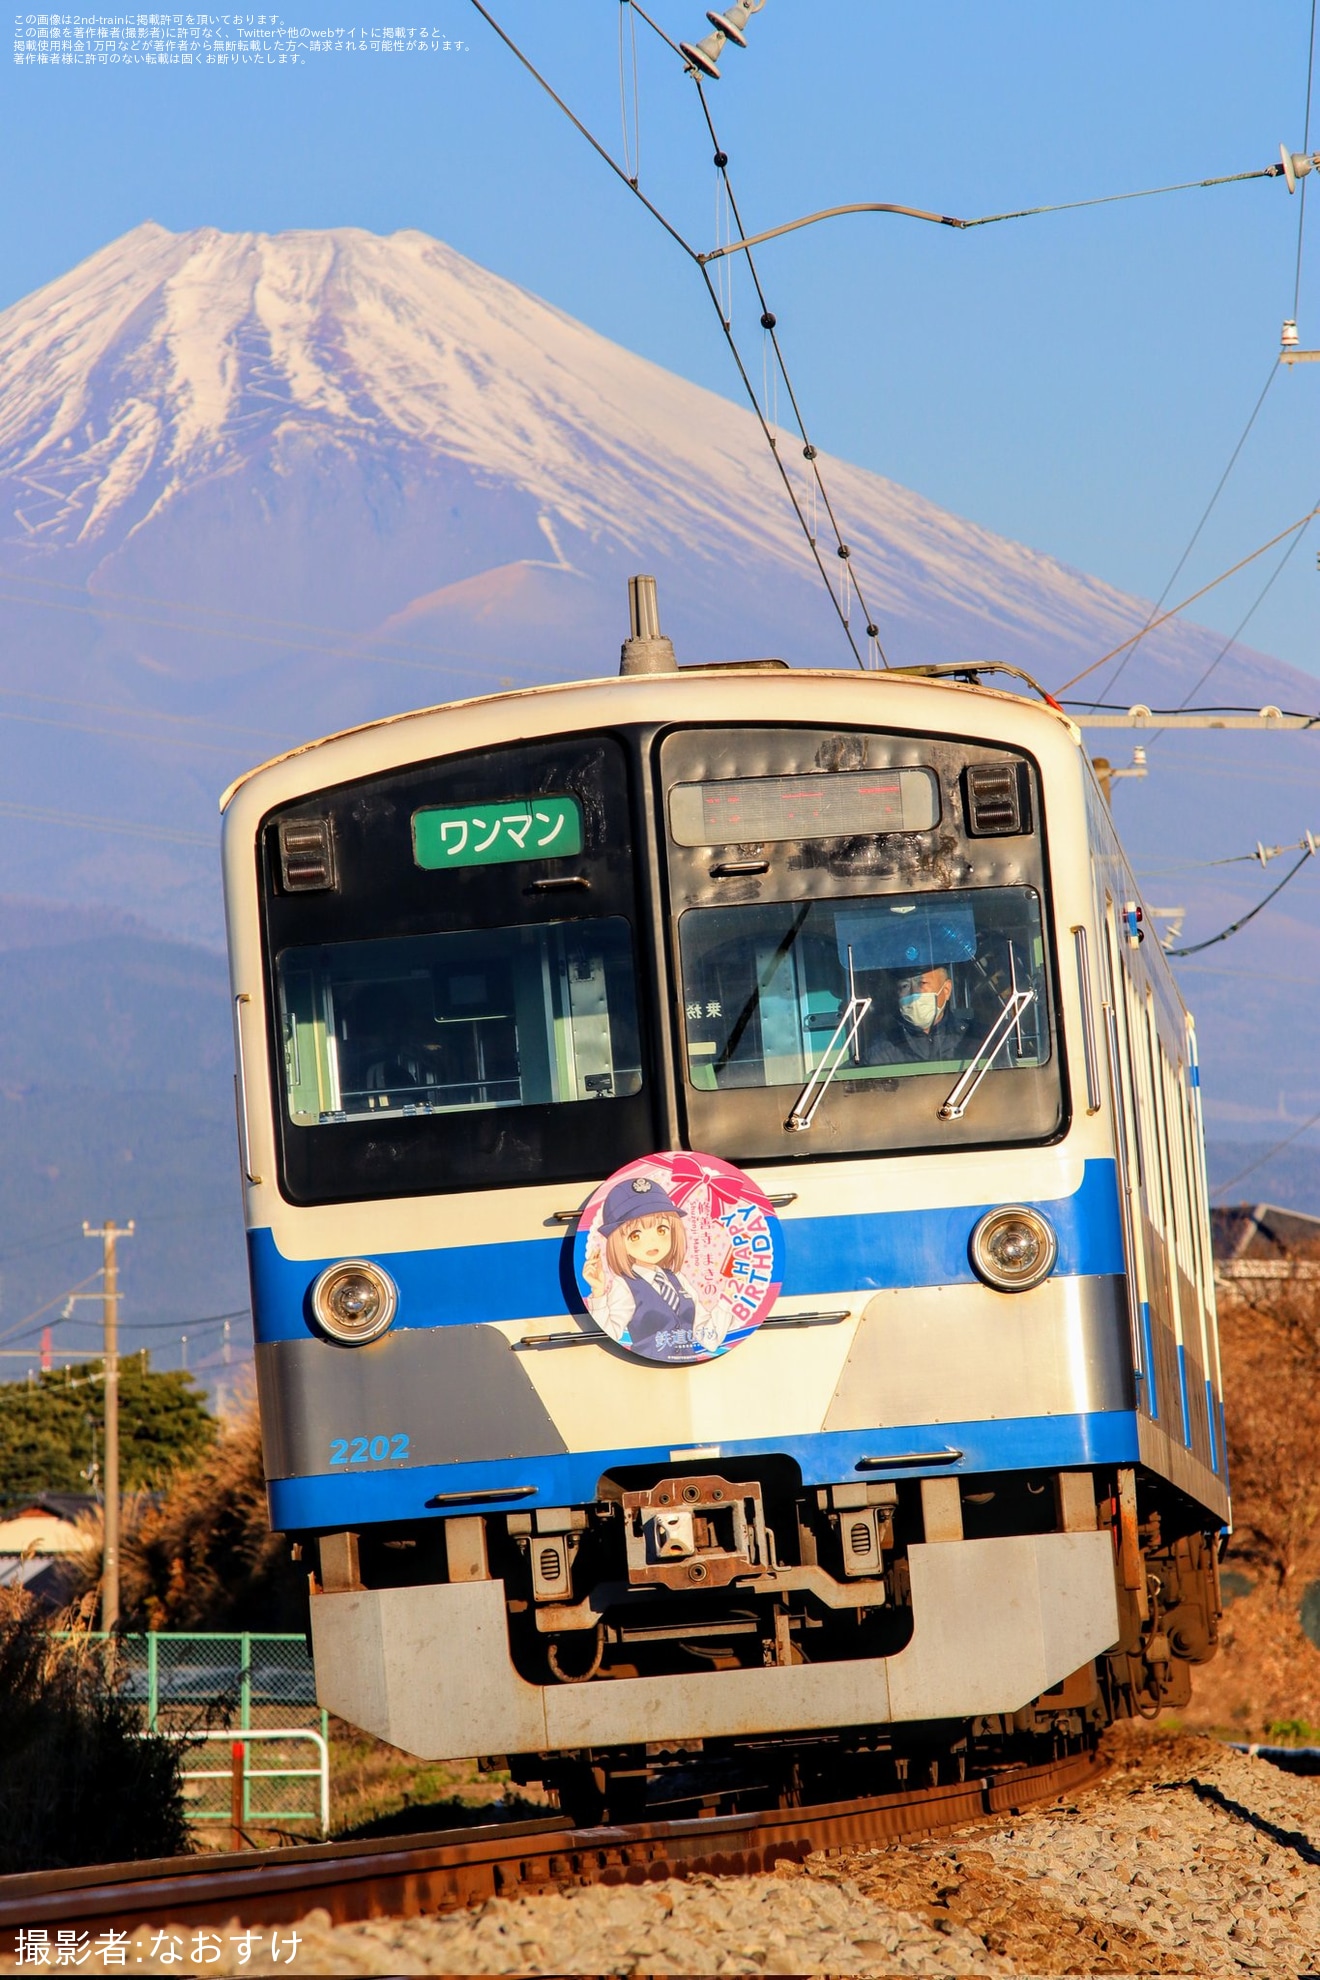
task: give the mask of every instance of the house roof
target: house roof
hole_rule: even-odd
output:
[[[72,1521],[49,1513],[26,1508],[17,1515],[0,1520],[0,1556],[44,1556],[81,1552],[87,1545],[87,1534]]]
[[[1310,1251],[1320,1257],[1320,1217],[1264,1203],[1220,1206],[1210,1210],[1215,1263],[1224,1265],[1249,1261],[1283,1262]]]

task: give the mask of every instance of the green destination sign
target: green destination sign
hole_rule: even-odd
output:
[[[413,814],[412,825],[415,862],[423,869],[437,870],[576,856],[583,850],[582,809],[573,796],[502,800],[496,803],[421,810]]]

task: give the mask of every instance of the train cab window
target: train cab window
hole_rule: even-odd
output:
[[[1056,1000],[1045,830],[1038,765],[1023,751],[980,739],[869,728],[750,725],[669,730],[659,744],[671,927],[681,975],[676,997],[686,1132],[691,1144],[738,1162],[1044,1142],[1058,1135],[1066,1118]],[[1014,795],[1012,816],[973,818],[967,794],[973,785]]]
[[[277,962],[288,1115],[298,1125],[343,1123],[388,1114],[403,1116],[619,1098],[639,1092],[642,1080],[629,929],[621,917],[358,942],[284,952]]]
[[[785,1153],[783,1123],[796,1091],[842,1050],[812,1136],[817,1145],[884,1146],[946,1145],[951,1134],[960,1140],[1024,1139],[1052,1126],[1058,1107],[1040,896],[1030,887],[1005,887],[873,897],[860,896],[690,909],[679,921],[686,1056],[691,1107],[717,1127],[720,1095],[736,1103],[720,1124],[746,1154]],[[939,1111],[955,1083],[993,1047],[990,1069],[960,1121],[945,1121]]]
[[[689,911],[680,922],[689,1071],[695,1086],[711,1087],[799,1085],[820,1062],[851,1001],[870,1001],[847,1054],[849,1077],[890,1077],[966,1070],[1014,994],[1021,1006],[998,1057],[1001,1064],[1037,1067],[1049,1058],[1039,903],[1028,890],[993,890],[955,894],[791,903]]]
[[[638,896],[629,756],[620,737],[588,733],[539,738],[418,762],[323,789],[269,814],[258,842],[269,991],[267,1033],[279,1088],[275,1103],[279,1187],[289,1202],[315,1204],[573,1182],[605,1173],[657,1146],[651,1030]],[[292,884],[286,855],[292,835],[300,852],[309,821],[324,823],[325,846],[314,886]]]

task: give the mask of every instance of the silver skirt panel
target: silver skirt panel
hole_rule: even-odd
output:
[[[567,1446],[505,1336],[492,1326],[459,1326],[398,1330],[365,1347],[340,1347],[318,1339],[257,1344],[256,1357],[266,1475],[275,1478],[324,1474],[331,1469],[331,1442],[371,1433],[408,1429],[408,1466],[562,1454]]]
[[[952,1719],[1015,1711],[1115,1644],[1119,1635],[1112,1537],[1106,1530],[916,1545],[909,1550],[914,1627],[912,1641],[894,1657],[537,1687],[518,1675],[509,1656],[504,1583],[499,1580],[314,1595],[311,1614],[319,1703],[409,1754],[438,1759],[923,1720]]]
[[[1032,1291],[1009,1294],[961,1285],[885,1290],[868,1301],[825,1421],[826,1431],[876,1427],[1124,1411],[1135,1408],[1124,1279],[1114,1276],[1051,1278]]]

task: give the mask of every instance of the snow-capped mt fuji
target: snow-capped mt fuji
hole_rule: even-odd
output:
[[[173,234],[147,223],[0,317],[0,527],[10,547],[77,571],[102,595],[132,573],[162,595],[209,603],[221,567],[225,604],[234,603],[236,555],[244,599],[331,618],[340,632],[425,630],[457,659],[485,623],[511,658],[525,638],[530,665],[560,664],[541,636],[544,615],[569,614],[575,670],[608,663],[620,615],[618,577],[638,562],[673,572],[664,607],[703,652],[789,646],[802,658],[845,652],[765,444],[750,413],[639,358],[421,233]],[[893,656],[911,660],[994,654],[1063,669],[1119,639],[1134,623],[1134,604],[1108,587],[953,516],[883,478],[831,461],[828,482]],[[580,641],[588,600],[574,578],[610,583],[608,644],[593,662]],[[806,467],[785,433],[783,454],[806,497]]]
[[[795,663],[846,664],[850,656],[752,413],[647,362],[420,232],[173,233],[146,223],[0,315],[0,729],[10,744],[0,810],[0,893],[132,910],[174,933],[216,941],[221,913],[212,857],[216,794],[235,773],[287,745],[362,719],[507,683],[613,672],[625,621],[624,578],[641,569],[659,577],[662,619],[684,660],[776,653]],[[1107,585],[958,517],[878,475],[834,459],[822,463],[856,570],[894,662],[1003,658],[1055,685],[1143,624],[1146,607]],[[1162,743],[1149,779],[1119,787],[1118,814],[1134,851],[1203,860],[1312,827],[1309,746],[1285,738],[1254,739],[1248,752],[1196,737]],[[1123,692],[1178,701],[1222,644],[1196,626],[1171,625],[1145,644]],[[1280,941],[1320,966],[1319,912],[1302,882],[1233,946],[1235,967]],[[1311,706],[1315,684],[1262,657],[1237,652],[1215,678],[1222,699]],[[1228,991],[1223,1020],[1245,1108],[1275,1099],[1270,1025],[1245,1024]],[[1227,922],[1254,894],[1199,876],[1174,885],[1194,934]],[[806,498],[801,444],[782,434],[782,460]]]

